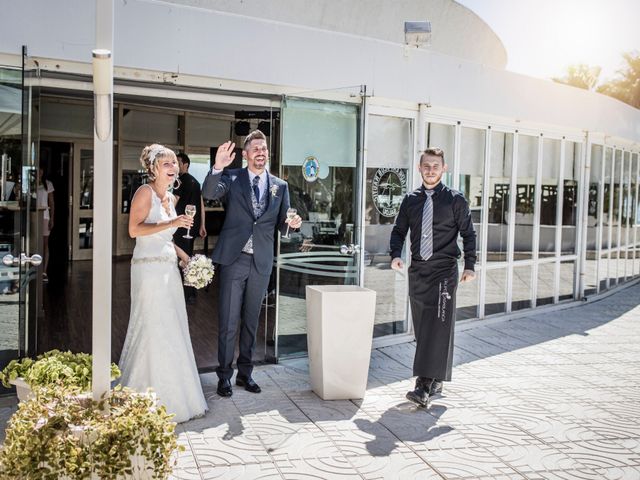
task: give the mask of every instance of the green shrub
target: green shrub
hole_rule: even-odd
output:
[[[9,388],[12,380],[21,377],[33,388],[38,386],[59,385],[78,387],[83,391],[91,390],[92,362],[92,355],[83,353],[62,352],[58,350],[52,350],[37,357],[35,361],[29,358],[11,361],[0,373],[0,380],[5,387]],[[121,373],[117,365],[111,363],[111,379],[114,380],[120,377]]]

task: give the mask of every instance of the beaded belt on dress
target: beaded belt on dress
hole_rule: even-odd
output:
[[[131,258],[131,264],[159,263],[174,263],[178,260],[176,256],[165,255],[167,256],[144,257],[138,258]]]

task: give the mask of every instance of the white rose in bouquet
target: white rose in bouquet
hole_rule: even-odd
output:
[[[198,289],[204,288],[206,286],[211,283],[214,275],[214,267],[210,258],[201,254],[195,254],[189,261],[183,270],[184,274],[184,285]]]

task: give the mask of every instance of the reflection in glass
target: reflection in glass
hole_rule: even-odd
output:
[[[357,201],[360,197],[356,165],[358,129],[358,110],[355,106],[288,99],[282,111],[282,152],[280,170],[282,178],[288,182],[291,205],[304,220],[299,232],[292,232],[290,239],[279,239],[278,265],[278,356],[302,354],[307,351],[305,289],[306,285],[357,285],[359,281],[358,252],[341,254],[340,246],[360,245],[360,233],[357,229]]]
[[[514,260],[532,258],[532,246],[535,203],[535,192],[536,168],[538,161],[538,137],[523,135],[518,136],[518,153],[516,186],[515,229]]]
[[[92,249],[93,229],[93,219],[89,217],[79,218],[78,235],[79,240],[78,245],[80,249]]]
[[[573,300],[574,298],[575,270],[575,261],[562,261],[560,264],[560,274],[559,297],[559,301],[568,300]]]
[[[638,205],[638,168],[639,164],[638,153],[633,153],[631,159],[630,179],[631,189],[631,197],[630,201],[631,205],[630,222],[629,259],[631,263],[631,271],[634,277],[640,273],[639,268],[640,260],[638,248],[638,243],[640,239],[638,235],[638,216],[639,212]]]
[[[376,309],[374,325],[374,337],[407,331],[407,302],[408,294],[406,277],[390,269],[389,239],[401,202],[411,185],[409,168],[414,168],[412,141],[412,120],[404,118],[370,115],[369,122],[368,151],[366,177],[364,246],[365,250],[364,277],[364,286],[376,291]],[[402,255],[403,262],[407,262],[407,248]]]
[[[511,169],[513,162],[513,134],[493,131],[491,137],[491,151],[490,155],[488,211],[487,254],[487,263],[507,261],[509,204]]]
[[[93,150],[81,150],[80,157],[80,174],[79,178],[80,186],[80,190],[79,209],[93,209],[93,182],[94,178],[93,159]]]
[[[455,126],[435,123],[427,123],[427,146],[430,148],[440,148],[444,151],[445,161],[449,166],[449,171],[444,174],[442,181],[447,185],[452,186],[451,178],[451,174],[454,156],[455,134]]]
[[[603,181],[605,182],[604,188],[603,207],[602,249],[602,252],[599,272],[599,277],[604,279],[604,289],[601,284],[601,291],[614,285],[609,280],[615,269],[615,257],[612,261],[610,249],[612,245],[613,231],[614,233],[613,222],[614,224],[613,213],[614,204],[613,173],[614,166],[613,157],[613,149],[609,147],[605,147],[605,156]]]
[[[555,252],[558,199],[558,180],[561,151],[561,140],[544,138],[543,141],[543,151],[541,173],[540,224],[539,247],[539,257],[546,257],[555,256]]]
[[[513,268],[512,293],[512,303],[511,307],[513,311],[530,308],[531,306],[532,290],[531,292],[532,284],[532,268],[529,264],[524,266],[517,266]]]
[[[556,262],[550,262],[548,263],[540,263],[538,266],[537,287],[536,306],[548,304],[552,304],[554,300],[555,270]]]
[[[578,193],[578,186],[579,170],[582,145],[578,143],[567,141],[565,144],[565,157],[563,177],[562,222],[561,249],[561,254],[571,254],[576,253],[576,239],[577,231],[576,227],[577,217]],[[602,165],[600,161],[597,165]]]
[[[600,256],[598,267],[599,290],[600,292],[604,291],[608,288],[607,283],[608,276],[609,254],[608,252],[603,252]]]
[[[585,270],[585,295],[591,295],[597,292],[598,278],[598,271],[597,267],[598,259],[598,230],[603,228],[602,223],[602,201],[604,193],[604,184],[602,172],[603,164],[603,146],[594,144],[591,147],[591,157],[587,212]],[[563,246],[564,244],[564,232],[563,234]]]
[[[485,315],[491,315],[505,312],[506,292],[506,284],[507,272],[505,267],[500,269],[485,271],[486,278],[485,297],[485,305],[484,307]]]
[[[476,277],[472,282],[459,283],[456,295],[456,321],[467,319],[478,318],[479,292],[479,288],[481,277],[484,273],[482,270],[476,270]],[[461,269],[458,275],[461,275],[462,271]]]
[[[165,145],[174,145],[179,144],[179,115],[172,113],[144,111],[125,109],[122,124],[122,136],[121,140],[140,142],[146,144],[151,141]]]
[[[482,242],[482,233],[481,222],[483,185],[484,163],[485,141],[486,134],[485,130],[463,127],[461,130],[460,159],[459,189],[469,202],[470,210],[477,237],[478,264],[481,260]]]
[[[631,244],[633,241],[633,207],[634,203],[633,196],[634,192],[632,182],[632,160],[631,153],[627,151],[624,155],[623,186],[622,228],[622,243],[624,251],[624,266],[623,271],[625,280],[631,279],[633,272],[633,259],[634,253]]]

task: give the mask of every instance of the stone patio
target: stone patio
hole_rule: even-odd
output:
[[[310,389],[306,358],[257,368],[254,377],[264,390],[259,396],[235,387],[233,398],[223,399],[215,394],[215,374],[201,376],[210,408],[208,416],[178,426],[179,441],[186,449],[178,456],[174,479],[514,479],[640,479],[640,285],[634,285],[596,302],[508,321],[462,324],[457,332],[453,381],[445,385],[444,395],[427,410],[417,408],[403,397],[412,386],[411,367],[415,345],[410,343],[377,349],[372,353],[367,394],[362,401],[321,401]],[[6,403],[0,410],[2,425],[14,407]]]

